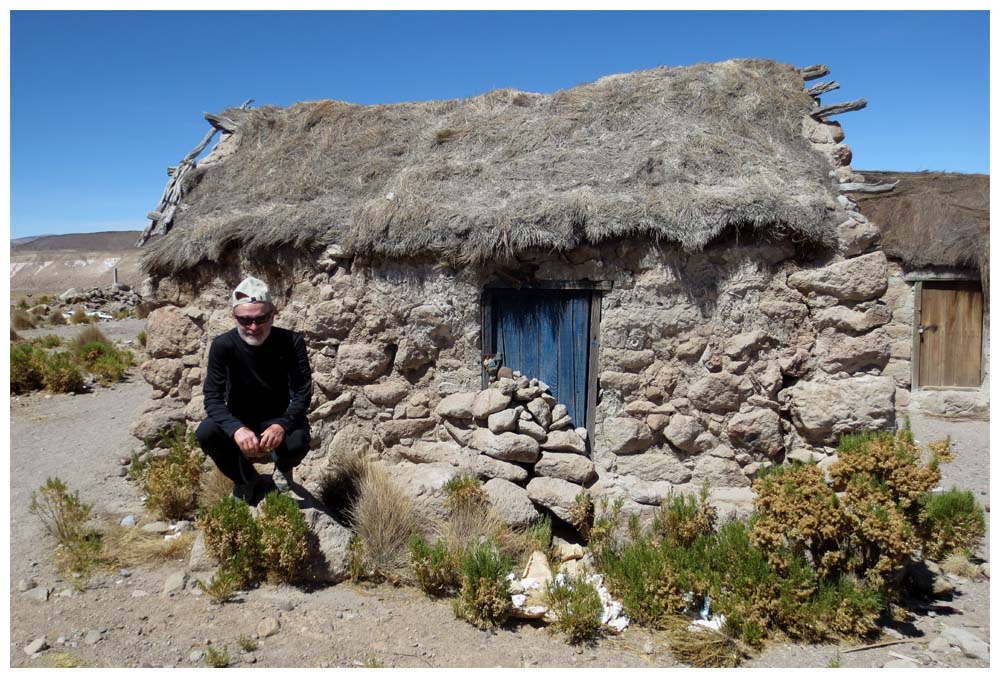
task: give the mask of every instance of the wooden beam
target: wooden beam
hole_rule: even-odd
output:
[[[225,132],[232,133],[238,130],[238,124],[234,121],[223,116],[220,116],[209,113],[205,113],[204,116],[207,121],[212,125],[215,130],[219,130]]]
[[[812,87],[807,89],[806,93],[812,96],[819,96],[827,92],[839,89],[840,85],[835,81],[824,82],[818,83]]]
[[[804,81],[807,81],[819,78],[829,74],[829,68],[824,65],[815,65],[799,69],[797,70]]]
[[[866,107],[867,103],[866,99],[862,98],[853,101],[835,104],[818,108],[810,112],[810,116],[817,119],[848,112],[860,110]]]
[[[880,193],[888,192],[894,189],[899,184],[898,180],[890,184],[876,184],[854,183],[844,183],[837,186],[840,192]]]
[[[249,105],[255,101],[254,98],[249,98],[243,102],[240,107],[240,109],[246,110],[249,106]]]

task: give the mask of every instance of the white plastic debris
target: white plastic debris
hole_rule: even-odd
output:
[[[696,619],[687,627],[692,630],[696,630],[698,628],[704,628],[716,631],[720,631],[726,621],[724,615],[717,615],[706,619]]]
[[[527,600],[527,596],[523,594],[516,594],[511,596],[512,604],[518,608],[522,608],[525,604]]]

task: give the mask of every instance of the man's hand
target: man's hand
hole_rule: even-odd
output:
[[[260,442],[252,430],[246,427],[242,427],[234,433],[234,440],[237,444],[242,452],[247,453],[255,453],[259,452],[261,447]]]
[[[285,436],[285,432],[283,428],[280,424],[273,424],[263,431],[260,438],[260,448],[266,451],[271,451],[280,445],[283,441]]]

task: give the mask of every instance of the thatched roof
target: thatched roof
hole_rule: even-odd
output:
[[[853,194],[861,211],[882,232],[882,246],[887,255],[899,258],[910,267],[946,266],[977,268],[984,274],[988,268],[989,226],[989,175],[932,172],[888,172],[859,170],[868,183],[889,183],[898,180],[898,185],[890,192],[874,194]]]
[[[240,124],[235,148],[225,161],[194,171],[172,231],[151,246],[144,263],[152,273],[174,273],[220,257],[234,247],[247,256],[264,256],[279,248],[306,249],[337,242],[351,253],[390,257],[428,256],[463,264],[508,258],[531,247],[565,251],[581,244],[634,236],[677,243],[688,250],[699,250],[726,228],[744,228],[829,245],[838,215],[827,162],[802,136],[802,125],[812,103],[795,68],[764,60],[736,60],[678,68],[664,68],[607,77],[550,95],[498,90],[468,99],[365,106],[330,100],[224,112]]]

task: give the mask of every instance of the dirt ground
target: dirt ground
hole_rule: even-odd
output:
[[[151,391],[136,373],[125,383],[76,396],[35,394],[10,399],[10,666],[39,667],[72,664],[100,667],[204,667],[206,648],[226,648],[231,666],[248,667],[677,667],[661,634],[634,627],[589,646],[574,647],[539,625],[515,624],[496,633],[485,633],[454,617],[449,601],[432,601],[416,589],[385,587],[365,588],[347,584],[311,589],[266,585],[243,595],[239,600],[219,607],[190,589],[163,595],[169,576],[185,569],[186,561],[98,574],[84,591],[78,592],[52,568],[53,541],[28,509],[31,493],[53,475],[65,480],[109,522],[133,514],[146,523],[138,490],[121,476],[119,460],[139,445],[128,433],[129,425]],[[910,621],[888,631],[883,640],[901,643],[854,652],[847,646],[772,643],[746,667],[878,667],[903,658],[928,667],[988,667],[988,660],[928,647],[944,626],[962,628],[989,642],[989,580],[959,580],[953,599],[922,608]],[[945,485],[972,489],[982,503],[989,503],[989,443],[987,422],[951,422],[915,415],[911,421],[918,440],[925,442],[952,435],[958,459],[943,468]],[[277,620],[278,632],[260,639],[251,653],[240,650],[240,636],[253,637],[268,620]],[[102,329],[118,339],[133,339],[142,321],[102,324]],[[29,655],[24,648],[43,635],[49,648]],[[977,554],[988,563],[988,541]],[[40,587],[50,590],[47,599],[39,595]]]

